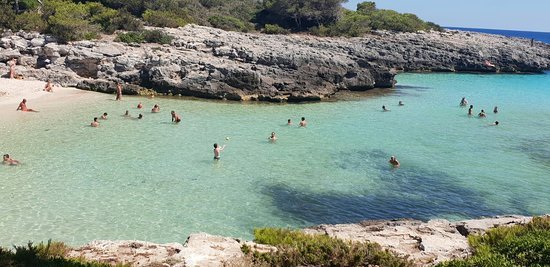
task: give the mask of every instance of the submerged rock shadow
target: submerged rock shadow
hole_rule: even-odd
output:
[[[357,222],[362,220],[408,218],[423,220],[448,217],[466,217],[470,218],[508,213],[515,213],[528,214],[524,209],[505,210],[490,206],[484,201],[483,194],[461,186],[454,182],[455,178],[439,170],[411,167],[394,170],[387,165],[385,159],[390,155],[380,150],[343,152],[343,158],[337,159],[335,166],[350,171],[364,171],[367,166],[373,167],[379,171],[383,190],[374,192],[366,190],[361,194],[346,194],[338,192],[313,192],[309,190],[298,189],[283,185],[272,185],[265,188],[262,192],[271,197],[281,216],[285,216],[312,224],[332,224]],[[365,158],[373,160],[360,160]]]
[[[524,153],[532,160],[543,165],[544,166],[550,169],[550,146],[547,145],[550,143],[550,137],[546,137],[541,139],[531,140],[526,140],[520,144],[517,148],[520,152]]]

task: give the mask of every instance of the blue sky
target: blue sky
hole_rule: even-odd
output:
[[[425,20],[431,21],[443,26],[517,30],[550,32],[550,0],[443,0],[376,0],[377,7],[383,9],[392,9],[402,13],[413,13]],[[349,0],[343,6],[355,10],[358,3],[364,0]]]

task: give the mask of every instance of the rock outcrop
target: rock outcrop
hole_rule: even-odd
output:
[[[468,235],[472,233],[479,234],[498,226],[508,226],[528,223],[533,218],[521,216],[499,216],[499,217],[453,222],[442,220],[433,220],[426,222],[414,220],[366,221],[355,224],[321,225],[304,229],[303,231],[310,234],[322,234],[345,240],[361,242],[375,242],[401,256],[406,256],[414,262],[416,266],[428,266],[442,261],[459,258],[463,258],[471,254],[467,239]],[[127,263],[133,266],[233,266],[239,266],[247,262],[241,248],[245,244],[251,249],[262,253],[276,250],[276,248],[247,241],[201,233],[191,235],[185,243],[157,244],[139,241],[95,241],[71,251],[69,256],[110,263]]]
[[[509,72],[539,72],[550,69],[550,45],[537,42],[532,47],[529,40],[457,31],[405,33],[374,32],[370,35],[359,38],[325,38],[303,35],[267,35],[255,33],[240,33],[193,25],[189,25],[183,28],[162,30],[174,37],[171,45],[143,44],[127,45],[110,41],[82,41],[65,44],[57,44],[54,38],[36,33],[17,33],[5,32],[0,39],[0,69],[9,59],[17,58],[16,72],[24,77],[43,80],[50,79],[65,86],[76,86],[83,89],[111,92],[117,82],[124,82],[135,86],[124,90],[128,94],[141,93],[141,88],[150,88],[161,94],[181,95],[230,100],[297,101],[319,100],[329,97],[339,90],[363,90],[392,87],[396,71],[484,72],[490,73]]]

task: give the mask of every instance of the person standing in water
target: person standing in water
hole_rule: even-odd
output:
[[[93,127],[99,127],[100,123],[99,124],[98,119],[96,116],[90,126]]]
[[[178,114],[174,111],[171,111],[172,118],[172,122],[178,123],[182,120],[181,119]]]
[[[106,111],[105,114],[104,112],[100,118],[103,120],[107,120],[108,113],[107,115]]]
[[[496,113],[494,114],[498,113],[498,108],[496,105],[493,110],[493,113]]]
[[[485,118],[486,116],[486,115],[483,109],[482,109],[480,113],[478,115],[479,118]]]
[[[25,99],[23,99],[22,102],[21,102],[16,110],[17,111],[22,110],[20,111],[27,112],[39,112],[37,111],[32,109],[28,109],[26,105],[27,100]]]
[[[399,101],[398,105],[400,106],[404,106],[404,103],[401,101]]]
[[[270,136],[269,138],[268,136],[268,140],[271,142],[274,142],[278,139],[275,133],[276,132],[272,132]]]
[[[141,109],[143,106],[141,102],[139,102],[139,104],[137,106],[138,109]]]
[[[53,86],[51,82],[51,80],[47,80],[47,84],[45,86],[44,91],[49,92],[53,92]]]
[[[465,97],[463,97],[460,102],[460,106],[467,106],[468,104],[468,102]]]
[[[116,101],[120,101],[122,96],[122,85],[121,83],[117,83],[116,94]]]
[[[156,113],[160,112],[160,108],[158,104],[155,104],[151,111],[152,113]]]
[[[287,125],[290,126],[292,125],[292,123],[291,119],[288,119],[287,121]]]
[[[219,160],[220,158],[221,150],[222,152],[225,148],[225,145],[224,145],[221,147],[220,148],[216,142],[213,146],[214,146],[213,153],[214,151],[214,160]]]
[[[472,116],[473,114],[473,105],[470,105],[470,106],[468,110],[468,116]]]
[[[399,162],[396,158],[395,156],[391,156],[390,160],[389,161],[389,162],[392,166],[396,168],[399,167],[400,167],[400,163]]]
[[[299,127],[307,127],[307,122],[305,118],[306,117],[302,117],[300,123],[299,122]]]

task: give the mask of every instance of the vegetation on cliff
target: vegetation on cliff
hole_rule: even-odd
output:
[[[438,265],[438,267],[464,267],[487,266],[511,267],[522,266],[550,266],[550,216],[544,217],[535,217],[529,224],[512,226],[502,226],[492,229],[481,235],[471,235],[467,238],[474,252],[472,257],[462,260],[455,260],[444,263]]]
[[[251,248],[245,245],[242,248],[243,252],[252,258],[253,265],[260,266],[396,266],[412,266],[413,263],[404,258],[399,257],[387,250],[382,249],[381,246],[375,243],[364,243],[344,241],[325,235],[312,235],[306,234],[300,231],[294,231],[285,229],[267,228],[263,228],[254,230],[255,242],[262,244],[271,245],[276,247],[277,251],[265,253],[252,252]]]
[[[372,30],[388,30],[406,32],[434,29],[440,29],[439,25],[424,22],[414,14],[403,14],[390,10],[377,9],[374,2],[365,2],[358,4],[357,11],[346,10],[340,5],[346,0],[169,0],[148,1],[136,0],[0,0],[0,27],[15,30],[35,31],[54,34],[61,42],[96,38],[102,33],[110,34],[117,30],[134,31],[142,30],[143,24],[158,27],[179,27],[191,23],[233,31],[247,32],[256,30],[273,34],[283,34],[291,32],[305,32],[325,36],[360,36]]]

